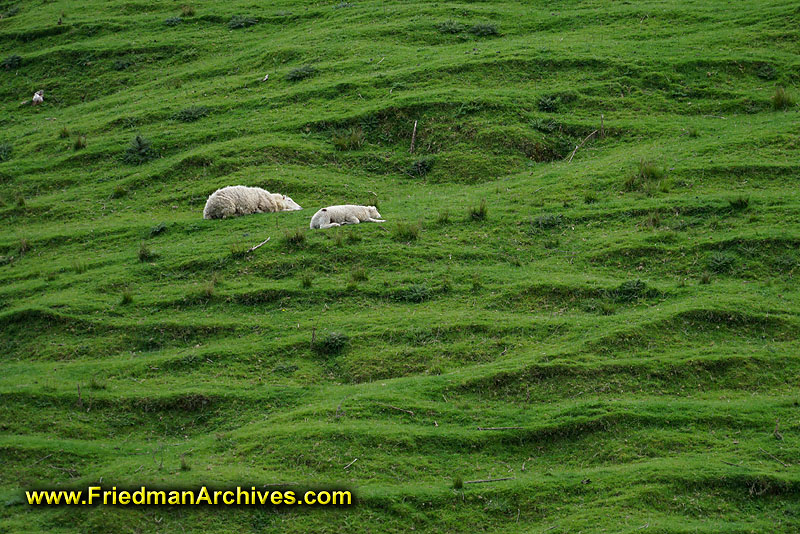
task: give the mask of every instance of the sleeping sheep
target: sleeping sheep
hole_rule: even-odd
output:
[[[298,210],[303,209],[289,197],[284,195],[269,192],[261,188],[237,185],[223,188],[216,191],[210,195],[206,203],[203,214],[204,219],[216,219],[257,213]]]
[[[375,206],[343,205],[338,205],[320,209],[311,219],[310,226],[311,229],[322,229],[334,227],[347,224],[357,224],[361,222],[386,222],[381,217]]]

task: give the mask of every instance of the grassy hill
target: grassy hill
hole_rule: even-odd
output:
[[[198,2],[0,1],[0,523],[4,532],[616,532],[703,533],[788,532],[800,529],[800,383],[800,293],[796,279],[800,262],[800,126],[797,103],[800,7],[789,2],[529,2]],[[280,510],[72,508],[33,509],[20,501],[20,489],[45,484],[75,487],[102,480],[104,485],[340,484],[356,490],[360,504],[348,509]],[[239,183],[290,195],[304,211],[203,221],[205,198],[218,188]],[[340,203],[376,203],[387,222],[308,232],[308,220],[319,207]],[[43,106],[20,105],[43,88]],[[460,481],[510,479],[460,487]]]

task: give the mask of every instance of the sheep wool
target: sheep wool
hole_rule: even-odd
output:
[[[381,217],[375,206],[343,205],[325,207],[315,213],[311,220],[310,225],[310,229],[322,229],[334,227],[347,224],[358,224],[361,222],[386,222]]]
[[[204,219],[217,219],[257,213],[284,211],[293,211],[303,209],[289,197],[276,193],[271,193],[261,188],[238,185],[225,187],[216,191],[210,195],[205,205],[203,215]]]

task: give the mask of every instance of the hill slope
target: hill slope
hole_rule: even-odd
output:
[[[0,182],[0,219],[0,462],[0,521],[8,532],[248,532],[287,531],[765,532],[798,529],[800,390],[798,261],[800,128],[796,103],[772,105],[776,88],[798,84],[798,7],[787,2],[755,1],[730,9],[728,2],[509,2],[201,3],[182,11],[176,2],[0,2]],[[19,489],[45,484],[81,486],[100,480],[115,484],[338,483],[355,488],[360,504],[344,511],[72,508],[34,509],[19,503]],[[204,199],[219,186],[256,185],[292,196],[304,211],[202,221]],[[376,204],[389,222],[307,232],[308,219],[319,207],[345,202]],[[40,88],[46,91],[42,106],[19,105]],[[453,489],[455,480],[511,479]],[[245,250],[269,237],[271,241],[251,254]]]

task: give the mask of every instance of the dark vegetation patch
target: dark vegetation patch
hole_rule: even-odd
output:
[[[228,21],[228,29],[240,29],[249,27],[258,24],[258,19],[249,16],[239,15],[235,15]]]
[[[209,115],[210,109],[205,106],[191,106],[176,113],[172,118],[181,122],[194,122]]]
[[[310,65],[305,65],[300,67],[290,70],[288,74],[286,75],[286,79],[290,81],[298,81],[306,79],[311,77],[317,74],[317,70],[314,66]]]
[[[141,165],[159,157],[159,153],[152,145],[150,140],[137,134],[132,140],[122,157],[122,161],[130,165]]]

